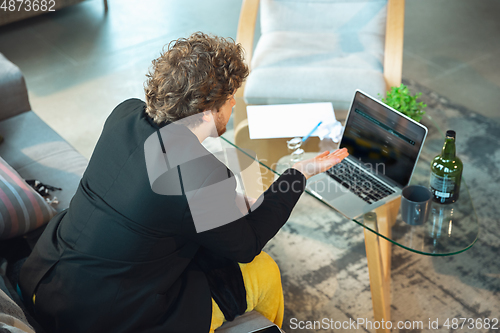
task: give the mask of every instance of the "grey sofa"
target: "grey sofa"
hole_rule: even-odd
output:
[[[52,193],[59,199],[59,204],[54,207],[58,212],[68,208],[71,199],[75,193],[88,161],[31,110],[26,85],[21,71],[0,53],[0,134],[5,139],[0,145],[0,156],[25,179],[36,179],[63,189]],[[0,257],[1,266],[0,271],[1,290],[0,295],[0,330],[7,332],[33,332],[24,325],[29,323],[39,332],[43,332],[28,313],[22,314],[21,309],[14,304],[9,298],[15,300],[19,306],[24,307],[15,291],[15,279],[9,281],[5,269],[18,272],[22,260],[16,262],[11,260],[5,267],[6,260]],[[2,250],[7,246],[7,255],[18,259],[24,248],[17,239],[3,242]],[[41,227],[29,233],[27,239],[31,246],[45,228]],[[22,331],[17,331],[11,327],[15,327]]]
[[[53,192],[59,200],[59,204],[55,207],[57,211],[66,209],[76,190],[88,162],[86,158],[79,153],[67,142],[35,114],[31,109],[24,79],[18,67],[13,64],[0,53],[0,134],[5,139],[0,145],[0,156],[25,179],[36,179],[47,184],[62,188],[62,191]]]

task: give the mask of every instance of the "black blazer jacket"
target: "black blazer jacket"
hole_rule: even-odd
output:
[[[197,233],[185,195],[161,195],[153,192],[148,178],[144,147],[145,140],[161,128],[145,112],[145,102],[131,98],[117,106],[108,119],[75,195],[68,210],[62,212],[51,220],[22,269],[20,275],[20,287],[25,301],[29,301],[36,294],[34,310],[37,319],[52,332],[86,332],[90,333],[109,332],[208,332],[211,320],[211,296],[206,276],[193,259],[200,249],[208,249],[219,256],[243,263],[250,262],[285,223],[304,189],[306,179],[299,171],[289,168],[264,194],[264,200],[257,209],[233,222],[202,232]],[[204,158],[184,166],[183,172],[190,180],[190,185],[199,184],[200,188],[228,176],[228,169],[212,155],[208,154],[191,131],[179,127],[172,142],[163,142],[164,149],[179,157],[189,151],[205,151]],[[234,207],[236,183],[233,178],[232,191],[218,196]],[[295,191],[279,191],[285,188],[290,189],[293,183]]]

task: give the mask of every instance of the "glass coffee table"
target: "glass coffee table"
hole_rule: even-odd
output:
[[[392,244],[422,255],[437,256],[446,256],[458,254],[469,249],[476,242],[479,231],[478,219],[465,181],[462,177],[459,200],[455,203],[444,205],[433,203],[427,222],[422,225],[409,225],[400,218],[400,198],[391,201],[367,214],[352,220],[364,228],[365,241],[375,321],[390,320],[390,288],[391,248]],[[222,140],[237,151],[240,159],[253,160],[260,170],[262,178],[262,191],[266,189],[280,173],[284,171],[290,154],[286,143],[290,138],[250,140],[246,111],[247,103],[241,98],[237,98],[237,103],[233,110],[234,131],[223,135]],[[444,140],[444,132],[432,118],[433,110],[428,110],[421,122],[429,131],[410,184],[429,186],[430,162],[441,150]],[[302,147],[305,151],[305,158],[312,157],[327,149],[332,150],[337,148],[337,144],[322,142],[316,137],[312,137]],[[292,104],[313,102],[304,100],[280,100],[262,99],[252,104]],[[336,118],[344,125],[347,112],[336,112]],[[332,214],[341,214],[332,209]],[[253,181],[246,180],[245,185]],[[310,195],[314,195],[306,191]]]

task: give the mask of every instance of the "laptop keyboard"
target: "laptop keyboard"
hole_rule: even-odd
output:
[[[354,165],[344,161],[343,161],[326,171],[328,175],[362,199],[366,202],[370,204],[390,195],[396,192],[389,187],[388,187],[366,172],[363,171]]]

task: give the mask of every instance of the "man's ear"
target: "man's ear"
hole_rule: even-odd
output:
[[[211,122],[213,119],[212,111],[211,110],[207,110],[203,112],[203,116],[202,117],[203,121],[207,122]]]

